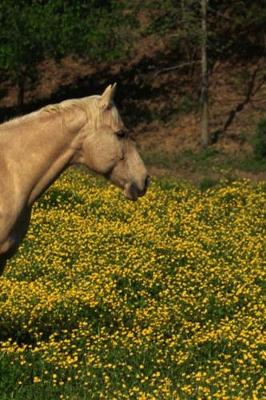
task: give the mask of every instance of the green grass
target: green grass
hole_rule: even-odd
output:
[[[234,182],[205,182],[201,190],[187,183],[172,179],[154,180],[146,196],[135,203],[125,201],[121,193],[102,180],[74,170],[68,172],[50,188],[34,207],[33,218],[29,233],[16,257],[11,260],[5,273],[0,279],[0,400],[119,399],[205,400],[244,399],[264,399],[265,348],[263,330],[265,326],[265,218],[263,211],[266,201],[264,184],[252,184],[248,181]]]
[[[220,152],[214,148],[210,147],[203,151],[195,153],[191,151],[186,151],[179,154],[169,154],[162,152],[147,152],[143,154],[143,158],[148,166],[152,166],[164,168],[168,171],[168,175],[175,175],[175,171],[178,171],[181,175],[184,171],[184,176],[187,178],[189,174],[193,175],[194,173],[204,175],[204,180],[215,181],[218,179],[225,178],[235,179],[237,175],[238,171],[246,172],[250,172],[254,174],[262,172],[266,172],[266,160],[262,158],[258,158],[251,155],[243,157],[234,157]]]

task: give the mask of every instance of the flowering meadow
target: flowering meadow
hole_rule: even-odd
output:
[[[265,318],[266,314],[265,293],[266,186],[262,183],[252,184],[247,181],[222,183],[204,192],[186,183],[175,181],[154,180],[147,194],[136,203],[125,200],[121,192],[101,179],[86,174],[80,170],[68,170],[42,197],[34,207],[30,230],[17,255],[10,261],[4,274],[0,279],[0,400],[20,399],[33,400],[136,399],[140,400],[217,399],[253,400],[266,398],[265,382],[266,351]]]

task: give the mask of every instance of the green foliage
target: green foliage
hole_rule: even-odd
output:
[[[256,132],[252,142],[253,148],[254,153],[257,158],[260,159],[266,158],[266,118],[262,119],[261,119],[257,126]]]
[[[158,2],[154,2],[153,0],[147,0],[142,3],[142,12],[146,10],[146,14],[149,22],[147,24],[146,30],[144,34],[152,34],[157,35],[162,39],[167,38],[170,46],[179,56],[182,59],[189,61],[195,56],[195,45],[198,46],[201,41],[201,36],[200,3],[198,0],[184,0],[178,2],[174,0],[166,0]]]
[[[218,181],[217,180],[210,177],[206,177],[202,179],[199,185],[199,188],[203,191],[205,191],[217,185]]]
[[[37,64],[47,56],[58,59],[69,54],[78,55],[93,62],[114,60],[124,55],[126,50],[130,45],[130,27],[135,19],[130,15],[124,15],[124,1],[118,3],[112,0],[108,1],[91,0],[87,1],[66,2],[62,0],[34,1],[24,1],[7,0],[0,2],[0,70],[15,82],[19,87],[22,95],[26,82],[35,78]]]
[[[195,101],[192,96],[192,95],[188,93],[186,94],[185,94],[181,97],[180,102],[178,108],[178,112],[181,114],[187,114],[195,110]]]
[[[10,78],[21,87],[23,86],[26,78],[34,79],[36,70],[36,64],[46,56],[53,52],[56,38],[54,35],[55,22],[53,12],[50,3],[42,4],[38,1],[31,2],[25,1],[17,2],[14,0],[5,0],[0,3],[0,69]]]
[[[62,55],[73,53],[89,59],[91,62],[96,61],[108,61],[121,57],[124,53],[125,47],[129,45],[130,39],[130,28],[133,21],[130,15],[124,15],[124,6],[123,1],[118,3],[112,0],[108,1],[91,0],[86,2],[80,1],[66,5],[64,1],[59,0],[56,2],[51,2],[54,8],[54,12],[59,16],[59,50]]]
[[[250,56],[257,56],[262,55],[265,50],[264,31],[266,20],[266,12],[265,1],[261,0],[255,0],[251,2],[248,0],[210,0],[208,3],[207,15],[208,35],[208,55],[210,67],[218,60],[239,57],[250,58]],[[148,20],[144,34],[152,34],[159,35],[161,39],[169,41],[179,60],[184,60],[191,62],[199,59],[201,39],[201,15],[200,0],[164,0],[156,2],[153,0],[146,0],[142,1],[136,1],[141,12],[145,14]]]

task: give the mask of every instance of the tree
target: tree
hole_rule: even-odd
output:
[[[2,0],[0,4],[0,71],[13,81],[18,88],[17,103],[19,107],[23,108],[25,88],[28,82],[33,81],[36,75],[38,63],[47,57],[59,59],[67,55],[79,55],[91,62],[102,61],[108,61],[119,58],[125,53],[125,49],[130,46],[130,26],[132,22],[131,16],[124,15],[124,1],[116,2],[112,0],[90,0],[86,1],[78,0],[74,2],[61,0],[24,0],[20,1],[14,0]]]
[[[19,107],[23,107],[25,87],[26,83],[35,77],[37,63],[50,53],[53,46],[53,38],[54,16],[51,8],[48,3],[44,5],[37,1],[30,2],[26,1],[5,0],[0,3],[0,68],[18,87],[17,103]]]
[[[174,65],[166,65],[156,72],[156,76],[160,73],[165,73],[176,70],[183,73],[195,72],[195,65],[201,64],[201,77],[197,78],[201,91],[200,99],[201,111],[201,142],[204,147],[220,139],[233,120],[235,115],[242,110],[265,81],[265,77],[259,78],[259,73],[253,74],[247,84],[246,96],[228,115],[223,128],[211,134],[208,131],[208,82],[214,68],[219,62],[231,60],[233,62],[241,59],[249,62],[253,59],[256,66],[258,59],[265,57],[266,43],[266,9],[265,0],[218,0],[163,0],[159,2],[152,0],[143,0],[143,7],[148,9],[150,22],[148,31],[163,38],[171,51],[173,63],[174,58],[179,61]]]
[[[202,22],[202,30],[201,59],[201,68],[202,72],[201,83],[201,142],[203,147],[207,147],[209,143],[208,122],[208,74],[207,51],[207,0],[201,0]]]

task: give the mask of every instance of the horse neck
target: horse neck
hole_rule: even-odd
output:
[[[64,131],[61,116],[38,117],[38,116],[21,119],[7,127],[9,136],[8,145],[9,164],[16,189],[20,196],[30,206],[57,178],[61,173],[69,164],[74,153],[75,146],[73,146],[74,135],[69,135]]]

